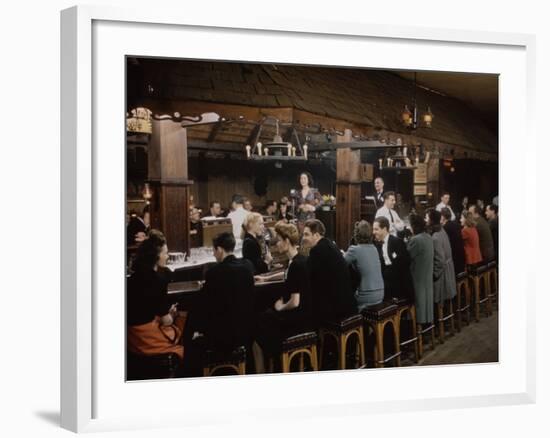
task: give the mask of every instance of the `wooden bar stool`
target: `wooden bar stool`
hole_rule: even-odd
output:
[[[244,346],[240,346],[230,352],[214,352],[209,350],[205,354],[205,359],[203,369],[203,377],[213,376],[218,371],[222,369],[229,369],[234,371],[238,375],[244,375],[246,372],[246,349]]]
[[[479,322],[480,310],[480,305],[485,304],[486,316],[490,316],[490,301],[488,295],[487,277],[485,274],[487,270],[487,265],[476,265],[471,267],[469,272],[470,280],[473,285],[474,318],[476,322]],[[485,297],[481,298],[482,290]]]
[[[442,345],[444,343],[445,333],[445,324],[448,320],[450,323],[450,327],[449,331],[451,336],[453,336],[455,332],[453,302],[452,298],[451,299],[443,300],[438,303],[435,303],[435,311],[437,318],[439,336],[439,340]]]
[[[401,300],[392,301],[397,305],[396,316],[396,320],[398,324],[398,330],[400,342],[400,351],[403,352],[403,347],[412,343],[414,347],[414,362],[417,363],[420,357],[419,352],[418,338],[416,318],[416,309],[415,304],[405,299],[399,299]],[[408,315],[410,317],[411,329],[410,336],[404,338],[402,329],[403,317]]]
[[[384,302],[377,305],[368,307],[363,309],[362,313],[365,318],[365,323],[374,330],[375,338],[375,367],[384,367],[387,362],[395,359],[395,366],[401,366],[400,358],[399,323],[397,320],[397,305],[390,303]],[[394,343],[395,347],[395,353],[387,357],[384,354],[384,329],[389,323],[393,330]]]
[[[290,372],[290,367],[292,360],[295,356],[300,355],[299,370],[304,372],[304,354],[309,357],[313,371],[318,371],[317,350],[317,334],[314,332],[308,332],[292,336],[284,340],[282,344],[281,357],[281,366],[284,373]]]
[[[348,339],[354,335],[356,339],[357,352],[359,351],[356,362],[356,369],[362,366],[366,363],[365,354],[364,331],[363,326],[364,320],[361,314],[351,316],[339,321],[324,323],[320,329],[320,357],[319,361],[321,369],[324,347],[325,337],[330,336],[335,339],[338,351],[338,368],[342,370],[346,368],[346,356]]]
[[[468,326],[470,322],[470,310],[471,294],[470,283],[467,272],[462,272],[457,275],[457,286],[456,307],[457,331],[460,332],[462,327],[463,320],[463,316],[465,313]]]
[[[498,279],[497,264],[495,260],[489,262],[487,266],[486,278],[486,282],[488,290],[488,297],[490,302],[491,308],[492,313],[492,303],[494,299],[496,308],[498,308]]]

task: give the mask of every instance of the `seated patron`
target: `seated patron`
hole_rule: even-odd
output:
[[[360,221],[355,225],[353,237],[355,244],[350,246],[344,256],[345,260],[360,277],[360,283],[355,293],[356,304],[359,312],[365,307],[378,304],[382,302],[384,298],[384,284],[378,251],[372,242],[372,230],[370,224],[366,221]]]
[[[202,223],[200,217],[201,211],[195,207],[190,210],[190,232],[189,230],[190,238],[190,246],[195,248],[202,246]]]
[[[333,242],[324,237],[325,233],[325,228],[322,222],[316,219],[311,219],[305,222],[302,241],[304,246],[310,249],[307,264],[311,288],[314,324],[318,325],[324,321],[333,321],[356,313],[357,306],[351,284],[349,268],[340,251]]]
[[[200,375],[204,350],[210,350],[217,352],[228,352],[242,345],[248,349],[252,341],[252,333],[254,321],[254,288],[253,267],[249,260],[243,259],[237,259],[233,254],[236,242],[232,233],[225,232],[216,236],[213,240],[214,257],[218,263],[206,271],[204,285],[194,309],[190,314],[189,322],[193,335],[186,343],[186,366],[189,375]]]
[[[491,204],[486,207],[485,213],[489,224],[493,240],[495,259],[498,259],[498,206],[495,204]]]
[[[286,254],[289,260],[288,268],[284,274],[284,295],[275,302],[272,308],[261,314],[259,318],[256,339],[263,352],[271,356],[279,352],[283,340],[288,337],[312,329],[311,315],[311,299],[306,257],[298,253],[298,248],[300,237],[296,225],[279,222],[275,227],[277,249],[281,253]],[[256,354],[258,372],[263,372],[262,358]]]
[[[216,201],[212,201],[210,204],[208,214],[208,215],[204,217],[210,219],[214,218],[223,217],[221,206],[220,202]]]
[[[287,197],[282,197],[279,203],[279,207],[277,213],[276,219],[279,221],[283,221],[287,223],[294,219],[294,217],[289,210],[289,201]]]
[[[465,271],[465,261],[464,246],[459,223],[451,219],[451,211],[446,207],[441,210],[441,223],[449,239],[451,246],[453,262],[455,270],[455,274],[459,274]]]
[[[377,245],[383,275],[385,290],[384,294],[386,299],[397,298],[403,298],[412,302],[414,299],[414,292],[410,270],[410,257],[405,245],[402,240],[390,234],[390,224],[387,217],[376,217],[373,226],[373,232]]]
[[[465,262],[467,266],[476,265],[482,261],[481,251],[480,251],[478,234],[472,214],[468,211],[463,211],[460,220],[462,227],[461,233],[464,245],[465,257]]]
[[[272,200],[268,200],[262,213],[264,217],[265,216],[271,217],[275,217],[275,216],[277,212],[277,201]]]
[[[439,303],[445,300],[451,299],[456,296],[456,278],[452,256],[451,246],[446,232],[442,229],[441,220],[441,213],[434,209],[429,209],[426,214],[426,219],[427,226],[433,240],[434,248],[433,280],[434,284],[433,290],[435,303]]]
[[[251,212],[253,212],[253,207],[251,202],[248,198],[244,197],[243,200],[243,207],[246,211]]]
[[[139,355],[154,355],[170,353],[175,353],[183,360],[184,350],[180,341],[185,323],[185,314],[177,311],[176,305],[171,304],[167,294],[167,280],[162,274],[168,259],[168,250],[165,237],[162,233],[156,230],[151,230],[150,237],[140,244],[133,265],[133,274],[127,279],[127,345],[130,352]]]
[[[261,245],[266,245],[264,241],[261,239],[264,233],[263,218],[261,214],[257,213],[249,213],[246,217],[243,223],[243,230],[241,236],[243,240],[242,253],[243,258],[249,260],[253,266],[255,275],[264,273],[269,270],[269,266],[273,260],[268,248],[264,248],[264,252]]]
[[[479,245],[482,257],[484,261],[494,260],[495,255],[494,250],[494,244],[491,230],[489,225],[487,221],[483,216],[483,211],[480,205],[473,205],[469,207],[469,211],[472,215],[475,222],[479,238]]]
[[[432,238],[426,231],[426,225],[423,217],[415,214],[410,214],[410,223],[413,235],[407,243],[407,248],[411,259],[410,270],[414,287],[415,297],[416,316],[418,324],[425,324],[432,323],[434,318],[434,310],[433,277],[434,255],[434,246]]]
[[[127,245],[132,246],[144,241],[147,237],[148,232],[150,227],[150,217],[149,206],[145,206],[142,212],[142,216],[132,215],[127,225]]]

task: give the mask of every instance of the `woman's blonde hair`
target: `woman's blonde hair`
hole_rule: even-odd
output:
[[[463,210],[462,215],[465,219],[465,225],[468,227],[475,227],[476,224],[472,213],[468,211],[464,211]]]
[[[288,239],[291,244],[295,246],[299,245],[300,237],[299,232],[296,226],[292,224],[289,224],[283,221],[278,221],[275,226],[275,231],[280,238],[284,240],[284,239]]]
[[[261,214],[260,214],[256,212],[250,212],[245,218],[242,225],[241,238],[242,239],[244,239],[245,234],[247,233],[249,229],[252,225],[257,223],[263,219]]]

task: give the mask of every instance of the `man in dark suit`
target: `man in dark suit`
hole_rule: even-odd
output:
[[[457,275],[465,271],[465,259],[464,244],[461,233],[461,228],[458,222],[451,220],[452,216],[452,212],[448,208],[444,207],[441,211],[441,223],[448,236],[450,242],[455,273]]]
[[[472,213],[476,226],[479,238],[479,244],[483,260],[486,262],[494,260],[495,256],[494,246],[492,234],[490,227],[487,221],[483,216],[482,208],[478,205],[471,205],[468,210]]]
[[[333,321],[356,313],[356,303],[351,283],[349,268],[342,254],[333,242],[324,237],[325,233],[325,228],[322,222],[314,218],[305,222],[303,234],[303,245],[310,248],[309,256],[307,262],[313,301],[313,310],[315,322],[320,324],[324,321]]]
[[[384,204],[384,182],[382,178],[381,177],[377,177],[374,181],[375,192],[374,195],[375,201],[375,205],[377,209],[381,208]]]
[[[415,300],[414,290],[410,268],[410,256],[403,241],[389,233],[390,224],[387,218],[383,217],[378,217],[374,219],[373,228],[373,234],[375,238],[380,258],[385,289],[385,299],[398,298],[404,298],[413,301]]]
[[[192,337],[184,346],[188,369],[193,369],[192,375],[200,371],[202,355],[205,350],[211,350],[217,353],[230,351],[237,347],[242,345],[249,348],[252,341],[252,330],[254,322],[254,289],[253,266],[247,259],[236,259],[233,253],[236,243],[232,233],[226,232],[220,234],[213,239],[214,255],[218,263],[206,272],[204,286],[195,308],[191,311],[189,325]]]
[[[495,260],[496,258],[498,261],[498,206],[494,204],[489,204],[491,205],[486,206],[485,214],[487,218],[493,239]]]

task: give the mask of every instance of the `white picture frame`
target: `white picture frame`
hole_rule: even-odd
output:
[[[535,193],[524,194],[513,182],[522,178],[528,186],[535,187],[536,174],[527,164],[536,154],[533,128],[535,39],[532,35],[466,31],[335,22],[248,17],[230,22],[210,11],[207,15],[179,11],[150,9],[146,11],[105,7],[80,6],[61,11],[61,101],[62,119],[61,142],[61,299],[61,426],[76,432],[200,424],[225,423],[254,416],[268,420],[287,413],[294,418],[347,415],[360,417],[366,413],[530,403],[535,401],[535,330],[534,275],[526,262],[512,257],[519,244],[509,237],[526,205],[534,205]],[[124,111],[118,113],[124,102],[124,75],[118,76],[124,63],[120,55],[163,56],[214,59],[265,61],[237,44],[217,53],[216,40],[255,41],[274,43],[270,60],[330,65],[330,57],[318,46],[338,50],[338,65],[415,69],[443,69],[454,71],[478,71],[500,73],[500,230],[503,240],[500,264],[499,364],[492,364],[317,373],[277,376],[251,376],[213,379],[182,379],[178,381],[124,383],[121,379],[124,354],[124,315],[118,293],[104,294],[109,287],[123,295],[123,271],[117,276],[123,257],[124,230],[121,213],[119,223],[116,209],[123,211],[121,176],[119,141],[124,134]],[[131,402],[143,395],[158,397],[158,388],[166,390],[167,386],[184,389],[187,401],[171,410],[144,404],[142,415]],[[375,61],[345,58],[347,47],[370,47]],[[310,49],[301,59],[299,51],[277,50],[292,40]],[[172,36],[197,36],[190,47],[174,46]],[[299,390],[290,406],[283,394],[293,388]],[[512,159],[512,147],[520,142],[525,153]],[[338,391],[341,387],[354,388],[358,385],[370,391]],[[418,53],[438,53],[437,59],[418,57]],[[413,383],[422,381],[430,387],[422,390]],[[239,403],[224,406],[238,393]],[[384,58],[380,45],[396,59]],[[394,381],[400,392],[386,384]]]

